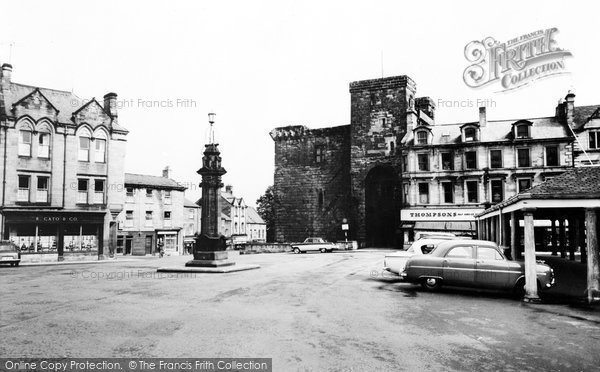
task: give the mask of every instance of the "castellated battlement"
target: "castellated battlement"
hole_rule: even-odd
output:
[[[311,137],[324,137],[342,135],[348,134],[349,130],[349,125],[345,125],[333,127],[310,129],[303,125],[291,125],[293,126],[280,127],[273,129],[269,134],[274,141],[287,140],[299,139]]]
[[[416,90],[416,83],[409,77],[405,75],[400,75],[402,76],[398,76],[376,79],[365,80],[352,82],[350,84],[350,93],[353,93],[368,90],[366,91],[386,89],[405,88],[409,88],[414,91]]]

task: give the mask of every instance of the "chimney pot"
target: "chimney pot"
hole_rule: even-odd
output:
[[[233,194],[232,185],[226,185],[225,189],[226,191],[226,193],[231,194]]]

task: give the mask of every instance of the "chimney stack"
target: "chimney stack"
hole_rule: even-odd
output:
[[[11,83],[12,67],[12,65],[7,63],[3,63],[1,67],[1,74],[0,74],[2,83],[7,89],[8,87],[7,85]]]
[[[486,111],[486,107],[485,106],[483,107],[479,107],[479,126],[481,127],[485,127],[487,123]]]
[[[572,128],[574,125],[574,104],[575,94],[570,91],[569,91],[565,98],[564,107],[564,112],[566,123]]]
[[[171,177],[171,168],[168,166],[167,166],[163,169],[162,173],[162,177],[170,179]]]
[[[111,117],[116,118],[118,117],[117,108],[117,95],[118,94],[110,92],[112,93],[107,93],[104,97],[104,108],[106,112],[108,112]]]

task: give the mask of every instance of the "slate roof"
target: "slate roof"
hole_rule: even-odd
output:
[[[594,113],[600,109],[600,105],[592,105],[588,106],[579,106],[574,108],[574,121],[575,125],[574,126],[575,130],[582,129],[590,119]]]
[[[186,188],[175,181],[164,177],[148,175],[137,174],[129,173],[125,173],[125,186],[146,187],[158,189],[175,190],[184,191]]]
[[[10,91],[4,96],[5,108],[8,115],[14,104],[18,102],[33,92],[37,89],[58,111],[58,121],[64,124],[73,123],[72,119],[72,115],[94,98],[85,100],[79,97],[72,92],[53,89],[36,87],[18,83],[10,82]],[[128,132],[127,129],[113,122],[112,129],[123,132]],[[102,106],[100,102],[98,103]]]
[[[570,132],[556,117],[544,117],[540,118],[529,118],[525,120],[532,122],[530,137],[536,139],[563,138],[569,136]],[[505,141],[513,139],[513,125],[520,119],[513,119],[509,120],[488,120],[485,126],[479,128],[479,140],[475,143]],[[461,138],[461,127],[468,124],[479,125],[479,122],[468,122],[464,123],[444,124],[438,124],[431,126],[420,126],[431,131],[433,137],[430,143],[434,144],[455,144],[462,143]],[[414,132],[409,131],[404,140],[407,145],[414,145]]]
[[[480,216],[515,203],[520,200],[527,199],[600,199],[600,166],[591,166],[570,169],[562,174],[542,183],[511,197],[506,200],[487,209],[477,216]]]
[[[200,205],[197,204],[190,200],[186,198],[184,198],[184,207],[189,208],[201,208]]]
[[[249,206],[246,210],[247,216],[247,223],[258,224],[266,224],[265,222],[260,216],[255,208]]]

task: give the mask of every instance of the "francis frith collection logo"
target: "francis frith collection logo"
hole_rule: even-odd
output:
[[[471,64],[464,70],[463,77],[464,82],[470,87],[477,88],[499,83],[501,87],[500,91],[507,91],[521,87],[539,79],[554,75],[567,73],[564,59],[573,55],[567,50],[559,48],[554,37],[558,31],[557,27],[544,30],[538,30],[501,43],[490,36],[480,41],[473,41],[466,45],[464,52],[465,57]]]

